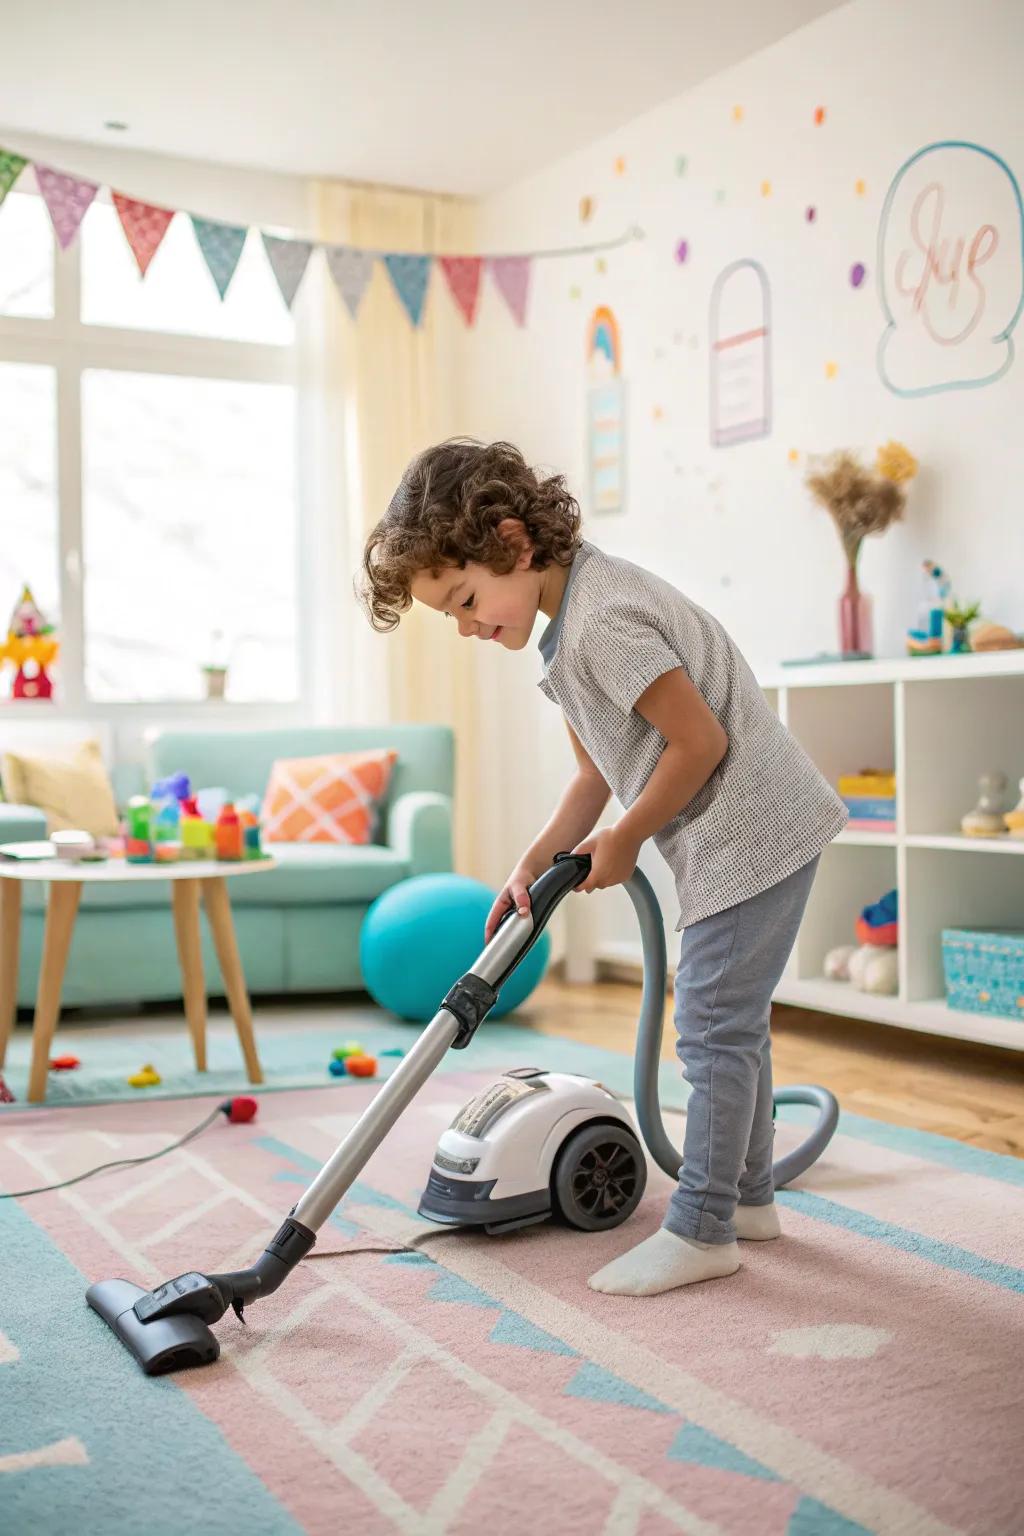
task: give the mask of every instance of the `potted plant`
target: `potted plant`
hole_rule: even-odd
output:
[[[221,700],[225,699],[228,670],[228,662],[223,631],[217,630],[212,633],[208,660],[200,666],[205,681],[206,699],[211,700]]]
[[[917,473],[918,465],[912,454],[900,443],[890,442],[878,449],[874,472],[866,468],[849,450],[837,450],[818,463],[805,480],[816,500],[831,514],[839,535],[847,567],[846,582],[839,601],[839,646],[844,657],[871,656],[873,649],[871,598],[860,589],[856,568],[864,537],[882,532],[903,514],[906,500],[904,485]]]
[[[944,616],[951,629],[951,654],[962,654],[971,650],[968,634],[969,625],[980,616],[981,606],[977,601],[966,607],[962,606],[957,599],[946,609]]]

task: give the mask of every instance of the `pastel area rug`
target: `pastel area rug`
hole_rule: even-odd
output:
[[[784,1240],[745,1248],[738,1275],[653,1299],[612,1298],[588,1290],[585,1276],[659,1224],[670,1183],[655,1171],[643,1204],[624,1229],[588,1236],[546,1225],[496,1239],[431,1230],[420,1252],[345,1253],[356,1246],[400,1248],[427,1230],[414,1212],[435,1140],[458,1106],[493,1074],[445,1065],[418,1097],[287,1284],[238,1323],[230,1314],[219,1326],[221,1361],[174,1378],[149,1379],[83,1301],[88,1280],[123,1275],[149,1285],[191,1267],[226,1269],[250,1263],[373,1091],[372,1084],[266,1094],[249,1126],[216,1125],[168,1159],[22,1203],[0,1202],[0,1527],[4,1532],[166,1536],[192,1530],[215,1536],[570,1533],[582,1536],[851,1536],[861,1534],[1019,1536],[1022,1524],[1021,1446],[1024,1441],[1024,1163],[929,1135],[848,1116],[824,1160],[783,1198]],[[154,1150],[198,1121],[211,1101],[185,1100],[23,1111],[0,1123],[0,1180],[8,1189],[55,1180],[109,1158]],[[547,1039],[544,1060],[558,1066],[565,1042]],[[795,1123],[779,1123],[780,1151],[800,1133]]]

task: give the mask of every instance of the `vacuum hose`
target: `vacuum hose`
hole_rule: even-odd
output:
[[[660,905],[648,878],[637,868],[625,884],[640,925],[643,955],[643,990],[635,1053],[634,1094],[637,1119],[644,1142],[659,1167],[672,1179],[677,1179],[684,1157],[674,1146],[666,1133],[661,1112],[658,1084],[663,1028],[667,958],[663,918]],[[782,1188],[814,1163],[831,1140],[837,1125],[840,1110],[834,1095],[820,1086],[796,1085],[775,1090],[774,1104],[804,1104],[818,1108],[818,1120],[802,1144],[772,1165],[774,1188]]]

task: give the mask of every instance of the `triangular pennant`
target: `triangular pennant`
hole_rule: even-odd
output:
[[[99,189],[98,184],[68,175],[34,162],[34,168],[38,185],[49,212],[60,248],[65,250],[74,238],[83,218]]]
[[[514,1345],[538,1351],[571,1357],[578,1355],[578,1351],[538,1327],[523,1317],[505,1309],[489,1335],[489,1342]]]
[[[286,306],[290,310],[309,261],[313,243],[303,240],[293,240],[261,234],[268,258]]]
[[[7,194],[16,181],[27,162],[25,158],[8,151],[0,150],[0,205],[4,200]]]
[[[452,1272],[444,1271],[426,1294],[427,1299],[435,1301],[456,1302],[492,1309],[496,1309],[501,1305],[496,1301]]]
[[[776,1474],[732,1445],[693,1423],[685,1423],[680,1429],[667,1453],[670,1459],[774,1482],[780,1481]]]
[[[517,324],[523,326],[525,322],[531,267],[531,258],[524,256],[503,256],[489,259],[489,266],[496,284]]]
[[[595,1401],[648,1410],[669,1415],[673,1410],[649,1395],[605,1369],[591,1362],[585,1362],[564,1389],[564,1394]]]
[[[438,258],[452,295],[468,325],[473,325],[478,301],[483,259],[476,257],[467,257],[452,256]]]
[[[199,218],[193,215],[192,224],[200,250],[217,288],[220,298],[224,299],[238,264],[247,234],[246,227],[225,224]]]
[[[415,327],[419,326],[423,310],[432,259],[428,256],[401,254],[385,254],[383,259],[397,294]]]
[[[374,258],[371,252],[340,246],[325,246],[327,265],[335,284],[353,319],[357,317],[359,305],[372,276]]]
[[[149,266],[176,212],[129,198],[113,190],[111,196],[130,247],[136,259],[141,276],[145,276]]]
[[[828,1506],[808,1496],[804,1496],[794,1511],[786,1528],[786,1536],[869,1536],[867,1528],[844,1517]]]

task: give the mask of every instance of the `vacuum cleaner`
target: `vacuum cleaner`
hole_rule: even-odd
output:
[[[683,1159],[665,1132],[658,1096],[658,1076],[665,1005],[667,958],[662,913],[650,882],[638,868],[625,884],[640,923],[643,954],[643,989],[635,1057],[634,1096],[639,1130],[619,1100],[604,1085],[582,1076],[527,1067],[512,1068],[470,1099],[440,1138],[419,1207],[420,1214],[436,1223],[497,1234],[553,1218],[584,1231],[604,1230],[622,1223],[641,1201],[648,1166],[640,1136],[654,1162],[675,1180]],[[316,1242],[316,1236],[384,1138],[450,1048],[464,1049],[497,1001],[500,989],[540,936],[557,905],[590,874],[591,856],[562,852],[529,889],[530,911],[508,910],[474,965],[454,983],[434,1016],[290,1212],[257,1261],[249,1269],[217,1274],[189,1271],[147,1291],[122,1278],[94,1283],[85,1293],[88,1303],[132,1352],[146,1374],[159,1374],[216,1361],[220,1346],[211,1328],[230,1307],[242,1321],[247,1304],[276,1291]],[[819,1086],[791,1086],[775,1091],[775,1104],[811,1104],[819,1113],[805,1141],[773,1166],[775,1188],[786,1184],[816,1161],[835,1132],[839,1110],[835,1096]]]

